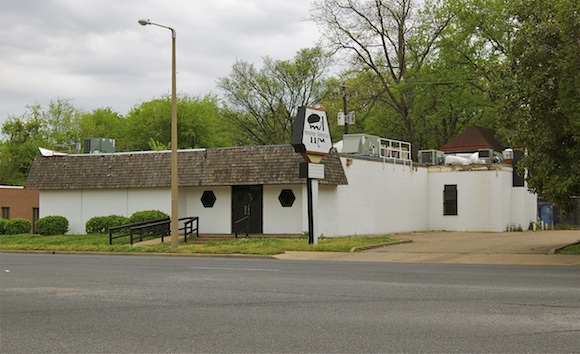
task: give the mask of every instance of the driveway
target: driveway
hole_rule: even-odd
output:
[[[465,232],[423,232],[398,234],[393,236],[409,242],[375,248],[360,252],[342,253],[320,252],[289,252],[275,257],[279,259],[329,260],[341,261],[390,262],[421,263],[454,263],[477,264],[511,264],[534,265],[569,265],[580,266],[580,255],[563,255],[554,253],[555,249],[580,241],[580,230],[572,231],[552,231],[487,233]]]

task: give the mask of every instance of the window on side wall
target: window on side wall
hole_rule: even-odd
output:
[[[40,216],[39,212],[39,208],[35,208],[37,207],[33,208],[32,209],[32,220],[33,234],[37,234],[36,222],[39,220]]]
[[[443,198],[443,207],[444,215],[458,215],[457,206],[457,185],[444,185]]]
[[[1,210],[1,218],[4,219],[9,219],[10,213],[10,208],[8,207],[2,207]]]

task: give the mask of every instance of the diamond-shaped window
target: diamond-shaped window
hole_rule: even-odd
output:
[[[296,198],[292,190],[288,189],[283,189],[280,193],[279,198],[278,196],[279,201],[283,208],[284,207],[292,207],[293,204],[296,199]]]
[[[202,203],[205,208],[209,208],[213,207],[216,201],[216,197],[213,191],[204,191],[202,195],[201,200]]]

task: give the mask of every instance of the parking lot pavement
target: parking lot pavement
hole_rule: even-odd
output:
[[[565,255],[554,253],[557,249],[580,241],[580,229],[569,231],[538,231],[489,233],[467,232],[422,232],[397,234],[393,236],[402,240],[410,240],[411,242],[375,248],[360,252],[341,253],[325,252],[289,252],[274,257],[280,259],[322,260],[345,261],[431,263],[499,264],[554,265],[580,266],[580,255]]]

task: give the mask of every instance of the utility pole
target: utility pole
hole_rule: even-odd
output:
[[[348,134],[348,130],[347,113],[347,102],[346,85],[344,81],[343,81],[340,86],[343,103],[343,110],[345,118],[344,131],[344,135]]]

